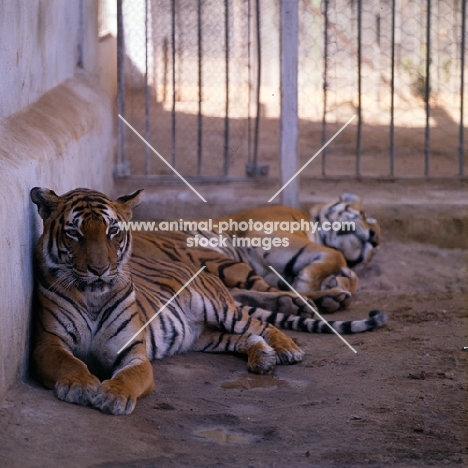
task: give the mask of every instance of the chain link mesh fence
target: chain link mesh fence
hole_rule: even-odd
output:
[[[455,177],[463,174],[467,154],[464,147],[466,110],[464,46],[466,31],[466,0],[299,0],[299,53],[298,74],[300,162],[305,163],[353,114],[359,117],[321,154],[321,163],[317,160],[304,171],[304,175],[339,177]],[[280,33],[279,0],[122,0],[124,75],[125,118],[184,176],[194,178],[232,178],[264,174],[268,164],[271,177],[278,177],[279,110],[280,106]],[[131,174],[170,176],[172,172],[130,130],[126,129],[126,153],[131,162]]]

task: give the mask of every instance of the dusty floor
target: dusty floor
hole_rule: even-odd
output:
[[[346,337],[359,353],[354,354],[334,335],[291,334],[306,352],[304,362],[293,366],[279,366],[273,375],[258,376],[247,373],[245,361],[239,356],[192,353],[155,362],[156,390],[152,395],[140,400],[133,415],[122,417],[108,416],[89,408],[80,407],[58,401],[52,393],[31,382],[18,384],[10,391],[0,410],[0,466],[5,467],[176,467],[180,466],[211,467],[264,467],[315,466],[319,467],[390,466],[397,467],[468,466],[467,352],[462,346],[468,346],[467,279],[467,251],[432,247],[425,244],[401,244],[388,242],[383,244],[371,265],[359,271],[361,282],[354,302],[348,311],[333,316],[363,318],[370,309],[378,307],[389,314],[389,324],[375,332]]]

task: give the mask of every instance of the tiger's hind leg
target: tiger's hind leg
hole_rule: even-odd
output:
[[[237,302],[247,306],[263,308],[274,312],[305,317],[310,317],[313,312],[303,299],[297,296],[295,292],[278,290],[274,291],[251,291],[235,288],[230,290],[231,294]],[[322,289],[315,291],[306,290],[300,293],[305,300],[310,304],[317,307],[322,311],[326,313],[331,313],[348,306],[352,301],[352,295],[350,291],[339,282],[335,276],[331,276],[322,283]]]
[[[244,306],[257,307],[268,310],[275,313],[279,313],[295,315],[303,317],[307,317],[311,315],[312,311],[301,298],[294,293],[289,291],[282,291],[278,290],[274,291],[267,291],[263,292],[259,291],[250,291],[234,288],[229,291],[236,302]],[[307,302],[313,302],[311,300]]]

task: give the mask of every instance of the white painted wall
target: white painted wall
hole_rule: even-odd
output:
[[[29,349],[30,319],[32,311],[33,275],[33,248],[42,228],[36,209],[29,198],[29,190],[35,186],[44,186],[61,193],[80,186],[111,192],[113,156],[113,116],[111,103],[108,96],[99,85],[98,70],[97,1],[85,0],[82,11],[81,0],[0,0],[0,233],[1,237],[0,248],[0,400],[15,379],[26,376]],[[78,67],[80,45],[84,51],[83,67]],[[84,12],[84,35],[80,31],[80,11]]]

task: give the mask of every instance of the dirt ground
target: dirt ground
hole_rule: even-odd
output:
[[[348,310],[334,314],[332,318],[364,318],[370,309],[379,308],[389,315],[389,324],[373,332],[345,337],[356,350],[356,355],[334,335],[313,335],[289,332],[306,352],[303,362],[292,366],[278,366],[273,374],[265,376],[248,374],[245,360],[239,356],[190,353],[154,362],[156,388],[153,394],[140,400],[133,415],[121,417],[104,415],[96,410],[60,402],[52,393],[33,382],[19,383],[10,391],[0,410],[0,466],[5,467],[180,467],[283,467],[314,466],[319,467],[390,466],[395,467],[468,466],[467,352],[462,348],[468,345],[467,276],[467,251],[434,247],[427,244],[405,244],[388,242],[383,244],[369,266],[358,270],[361,280],[354,302]]]

